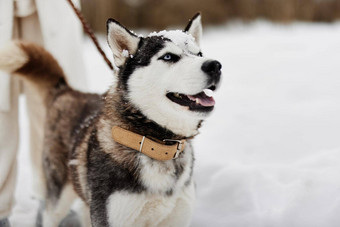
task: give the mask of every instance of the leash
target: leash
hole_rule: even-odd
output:
[[[105,61],[111,70],[113,70],[113,68],[112,64],[105,54],[101,47],[100,46],[98,41],[94,33],[89,24],[86,20],[82,14],[75,6],[72,1],[73,0],[67,0],[67,1],[70,5],[80,21],[82,25],[84,30],[89,36],[95,45],[97,49],[102,56]]]

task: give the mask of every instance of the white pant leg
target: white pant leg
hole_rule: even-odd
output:
[[[14,195],[16,182],[17,168],[17,154],[19,137],[18,124],[18,99],[20,92],[20,82],[18,78],[11,78],[11,107],[10,111],[6,112],[0,111],[0,219],[9,216],[9,215],[14,204]]]
[[[45,183],[43,171],[42,160],[43,139],[44,135],[44,127],[46,111],[44,104],[43,94],[39,93],[34,84],[24,81],[23,86],[23,92],[26,97],[26,103],[29,122],[30,148],[32,166],[33,174],[33,188],[34,196],[40,199],[44,198],[45,192]],[[20,35],[22,40],[33,42],[43,46],[43,42],[42,35],[39,22],[38,14],[36,13],[31,15],[20,19],[20,25],[21,31]]]

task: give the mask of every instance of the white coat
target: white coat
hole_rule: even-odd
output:
[[[71,86],[78,89],[85,90],[87,86],[85,82],[86,78],[82,56],[82,51],[83,35],[81,25],[71,8],[68,4],[66,0],[35,0],[35,6],[38,14],[45,48],[56,58],[65,72]],[[0,48],[11,40],[13,31],[14,13],[14,0],[0,0]],[[8,111],[10,108],[10,75],[0,71],[0,111]],[[27,6],[26,9],[17,9],[18,16],[24,16],[31,13],[32,7]],[[15,0],[18,1],[22,1],[23,7],[29,0]],[[74,0],[75,4],[79,6],[79,0]]]

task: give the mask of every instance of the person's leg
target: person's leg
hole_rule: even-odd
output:
[[[7,112],[0,111],[0,128],[1,126],[0,135],[0,220],[2,220],[0,223],[0,227],[9,226],[7,218],[10,214],[12,208],[14,204],[14,194],[16,182],[17,168],[17,161],[18,139],[19,135],[18,126],[18,99],[20,92],[20,86],[18,78],[11,78],[11,109]]]
[[[45,115],[46,109],[44,105],[43,94],[39,93],[39,92],[34,85],[30,83],[25,81],[23,91],[26,97],[26,103],[29,120],[30,149],[32,166],[33,170],[33,189],[35,196],[39,199],[43,199],[45,192],[45,184],[43,171],[42,166],[42,152],[43,138],[44,134],[43,131],[45,119]],[[43,42],[42,35],[40,28],[39,21],[37,13],[31,15],[20,19],[20,29],[21,27],[20,39],[38,44],[43,46]]]

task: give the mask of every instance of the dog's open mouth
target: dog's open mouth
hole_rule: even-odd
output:
[[[179,93],[173,92],[168,92],[166,96],[172,101],[180,105],[189,107],[190,110],[194,111],[198,111],[207,112],[213,110],[215,104],[215,100],[212,96],[214,89],[216,88],[213,86],[206,89],[205,89],[201,92],[195,95],[187,95]]]

